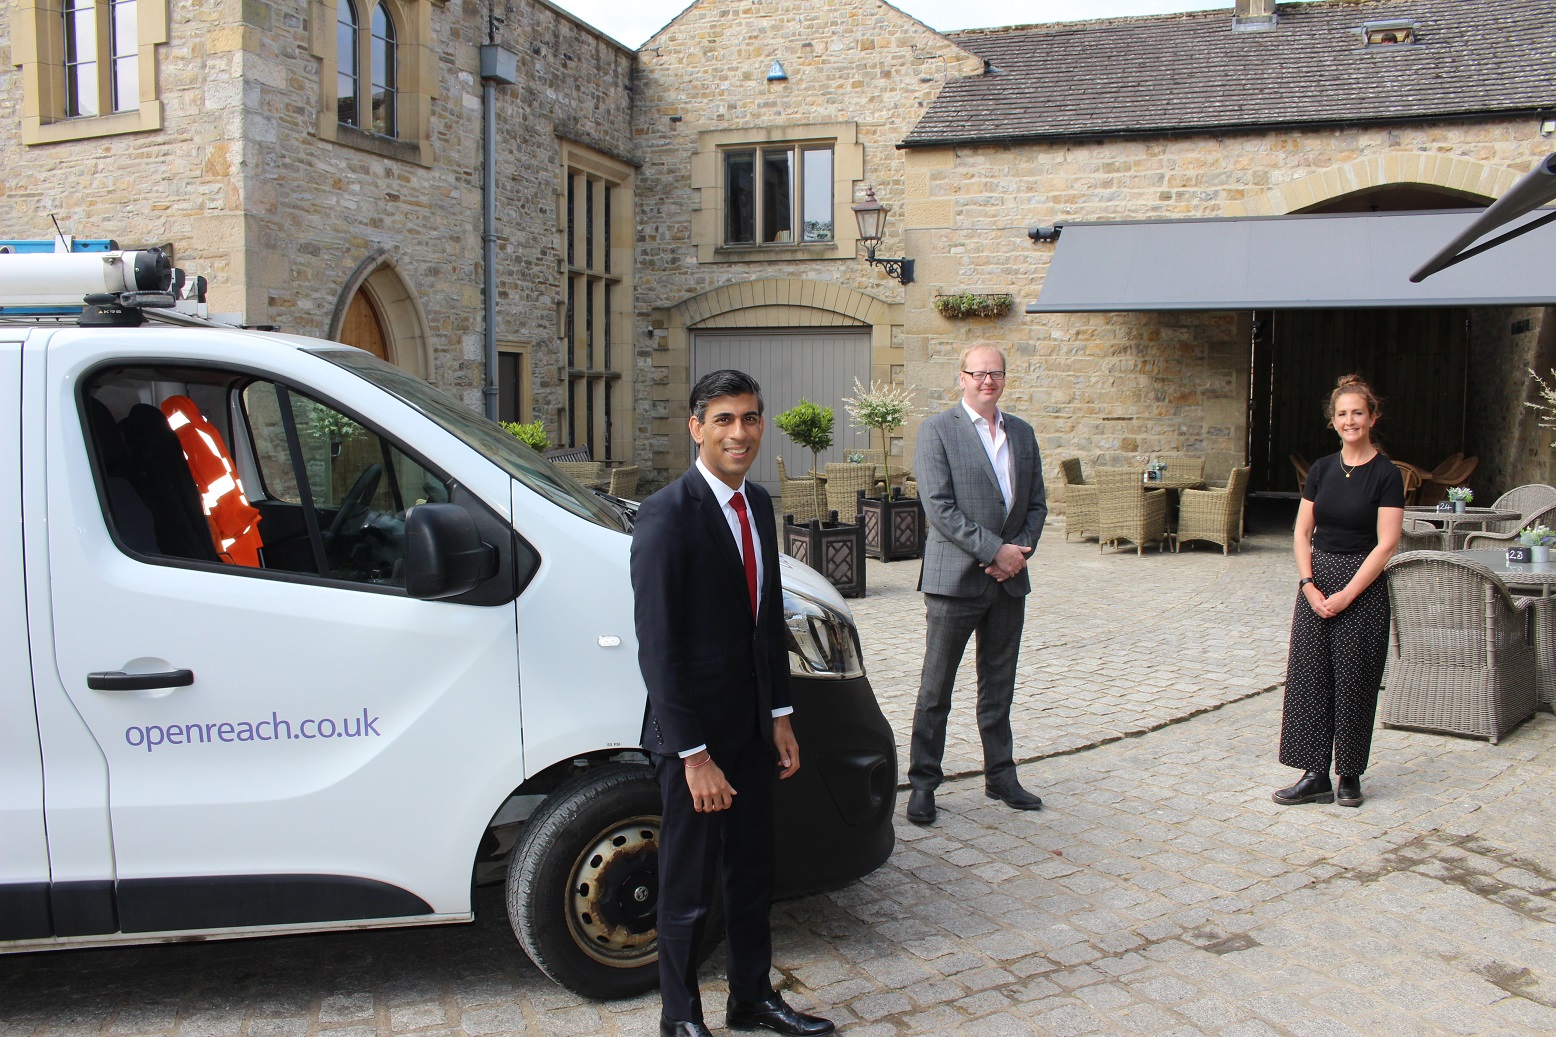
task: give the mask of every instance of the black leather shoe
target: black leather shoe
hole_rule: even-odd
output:
[[[1336,798],[1339,805],[1346,807],[1359,807],[1363,802],[1363,797],[1360,786],[1359,775],[1355,776],[1340,775],[1338,780]]]
[[[749,1030],[764,1028],[792,1037],[815,1037],[835,1033],[835,1025],[829,1020],[796,1011],[786,1004],[776,991],[766,1000],[748,1003],[731,998],[727,1003],[726,1024],[732,1030]]]
[[[675,1021],[661,1017],[660,1024],[660,1031],[661,1037],[712,1037],[711,1032],[704,1023],[691,1021]]]
[[[1041,798],[1025,789],[1018,782],[1013,781],[1000,785],[986,785],[985,793],[986,797],[999,800],[1014,809],[1021,810],[1040,810],[1042,806]]]
[[[1328,773],[1310,770],[1293,786],[1276,791],[1272,796],[1273,801],[1281,805],[1295,805],[1313,802],[1326,803],[1333,801],[1333,790]]]
[[[906,810],[906,818],[912,823],[919,825],[926,825],[933,824],[937,816],[937,812],[933,790],[925,789],[915,789],[911,791]]]

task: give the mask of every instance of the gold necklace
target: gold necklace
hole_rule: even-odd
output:
[[[1340,462],[1346,478],[1350,478],[1356,469],[1370,462],[1371,458],[1351,466],[1347,467],[1343,459]]]

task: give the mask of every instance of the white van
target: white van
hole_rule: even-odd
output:
[[[339,343],[219,326],[173,307],[165,261],[149,252],[95,255],[0,255],[0,687],[0,952],[470,921],[476,871],[506,862],[508,916],[521,944],[547,976],[589,997],[626,997],[654,986],[658,790],[637,744],[645,696],[637,662],[628,561],[633,506],[578,486],[497,426],[405,372]],[[897,766],[893,738],[862,670],[856,631],[845,603],[817,574],[785,558],[783,575],[798,734],[807,765],[779,790],[780,848],[827,846],[825,855],[780,851],[780,893],[833,887],[872,871],[890,855]],[[73,298],[70,313],[16,311]]]

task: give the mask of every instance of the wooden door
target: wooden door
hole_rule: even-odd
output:
[[[360,289],[351,300],[341,329],[340,342],[365,350],[382,359],[388,360],[384,327],[376,308],[366,293]]]

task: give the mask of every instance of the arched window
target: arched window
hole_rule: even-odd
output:
[[[398,137],[397,116],[398,79],[397,31],[395,21],[386,4],[380,1],[372,8],[369,25],[363,26],[353,0],[337,0],[337,110],[339,123],[389,137]]]
[[[371,61],[372,77],[372,131],[390,137],[396,136],[397,62],[395,25],[384,4],[380,3],[375,6],[372,17]]]
[[[358,69],[358,21],[353,0],[337,0],[337,103],[338,121],[345,125],[358,126],[359,122],[357,101],[359,80]]]

